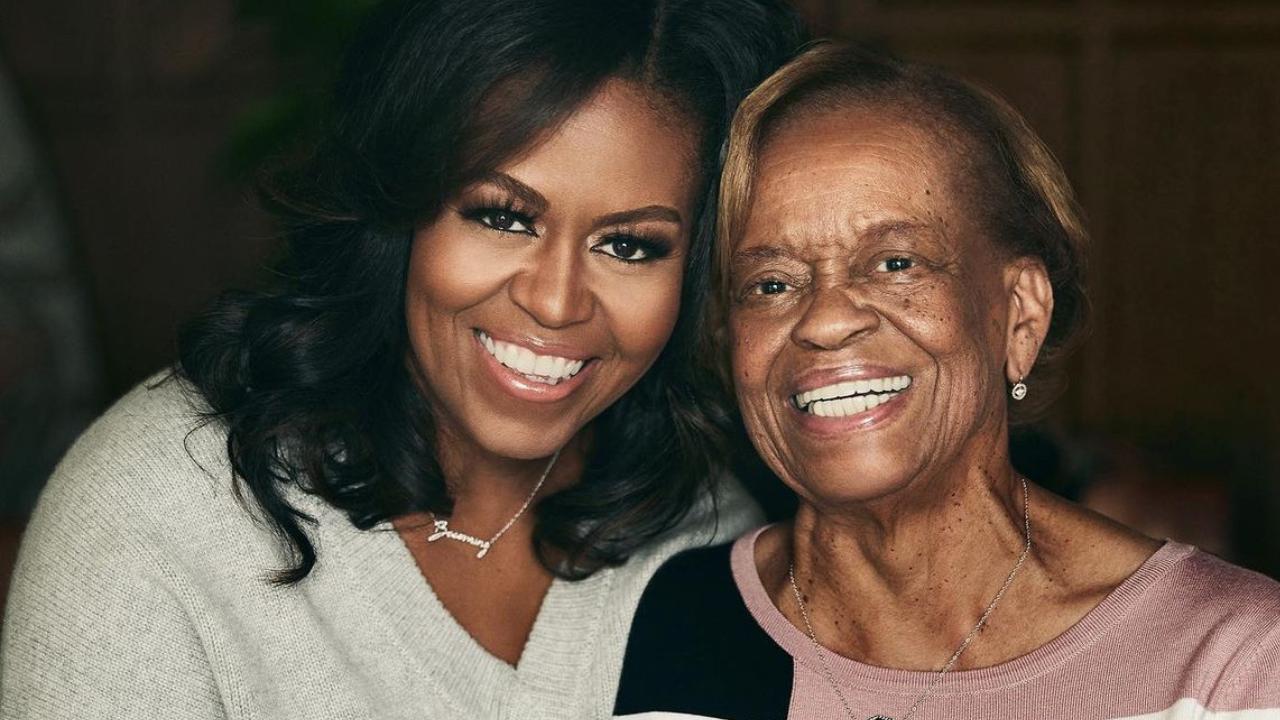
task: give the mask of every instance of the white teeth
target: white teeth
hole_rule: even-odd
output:
[[[527,348],[502,341],[495,340],[482,331],[477,331],[477,336],[487,351],[497,359],[499,363],[523,375],[529,380],[554,385],[576,375],[585,366],[585,361],[575,360],[557,356],[537,355]]]
[[[794,405],[800,410],[823,417],[830,417],[852,415],[872,409],[889,400],[912,383],[910,376],[902,376],[886,377],[837,383],[796,394],[791,399]]]
[[[518,371],[525,374],[532,374],[536,363],[536,358],[534,354],[526,348],[517,348],[516,353],[514,368]]]
[[[858,414],[875,408],[897,396],[896,392],[874,394],[815,401],[805,408],[804,411],[820,417],[841,417]]]
[[[501,364],[510,367],[514,369],[517,363],[519,352],[517,347],[507,344],[499,344],[494,342],[497,350],[494,354]]]
[[[559,358],[541,355],[536,358],[532,374],[547,377],[553,376],[552,371],[556,363]]]

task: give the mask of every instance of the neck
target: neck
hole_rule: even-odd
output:
[[[490,452],[474,443],[442,435],[438,442],[440,463],[454,506],[450,517],[455,519],[459,529],[480,536],[495,531],[508,521],[530,497],[552,460],[552,455],[529,459],[515,459]],[[576,436],[563,448],[530,506],[536,505],[538,500],[576,483],[580,477],[586,458],[588,439],[585,431]],[[512,534],[528,534],[532,532],[532,512],[527,512],[511,530]]]
[[[794,563],[796,580],[804,594],[820,641],[837,652],[883,666],[934,671],[972,629],[1020,556],[1025,545],[1022,483],[1002,454],[989,463],[960,465],[962,470],[932,477],[919,477],[891,496],[835,512],[809,504],[801,505],[787,539],[790,551],[780,553]],[[776,563],[765,571],[780,607],[791,605],[789,581],[777,582],[779,570],[785,575],[786,567]]]

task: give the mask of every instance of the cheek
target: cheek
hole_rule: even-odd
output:
[[[979,316],[971,299],[958,291],[959,283],[953,279],[929,280],[911,292],[883,297],[882,306],[893,324],[917,345],[936,360],[941,361],[954,356],[971,354],[974,348],[985,341],[985,318]]]
[[[993,333],[991,320],[994,304],[989,297],[958,278],[950,277],[931,281],[916,292],[886,301],[883,306],[897,328],[911,343],[922,351],[937,369],[937,390],[948,398],[950,412],[966,416],[987,395],[989,378],[1001,365],[1000,345],[992,343]]]
[[[737,312],[731,312],[729,320],[729,346],[732,376],[737,387],[749,387],[762,376],[759,368],[760,358],[756,355],[757,347],[753,341],[749,323]]]
[[[616,348],[623,359],[646,367],[653,362],[669,340],[679,316],[683,276],[683,267],[676,262],[669,265],[621,277],[606,271],[593,279],[593,293],[608,322],[608,327]]]
[[[763,322],[744,313],[734,312],[730,317],[731,367],[737,398],[750,434],[754,437],[759,433],[759,419],[770,413],[767,406],[770,395],[768,383],[771,373],[781,353],[785,351],[785,334],[768,322]]]
[[[446,220],[419,231],[415,236],[408,271],[407,314],[412,318],[459,311],[479,302],[499,289],[509,274],[501,253],[487,251],[484,245]]]

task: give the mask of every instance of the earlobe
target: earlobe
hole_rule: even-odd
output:
[[[1046,268],[1037,258],[1024,258],[1015,262],[1012,268],[1013,278],[1010,287],[1009,317],[1006,348],[1006,377],[1011,384],[1020,382],[1031,373],[1049,329],[1053,308],[1053,290]]]

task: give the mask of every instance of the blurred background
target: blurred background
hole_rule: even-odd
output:
[[[1279,294],[1280,234],[1273,216],[1280,203],[1280,3],[1266,0],[797,0],[816,34],[859,39],[906,57],[942,65],[998,91],[1021,109],[1067,167],[1091,221],[1095,330],[1074,363],[1071,383],[1052,417],[1015,439],[1016,463],[1032,477],[1152,535],[1190,542],[1280,578],[1280,385],[1270,377],[1280,346]],[[0,599],[22,528],[43,481],[75,435],[117,396],[173,360],[175,327],[224,288],[260,284],[277,245],[272,223],[253,202],[252,172],[263,159],[307,138],[342,43],[370,0],[0,0]]]

